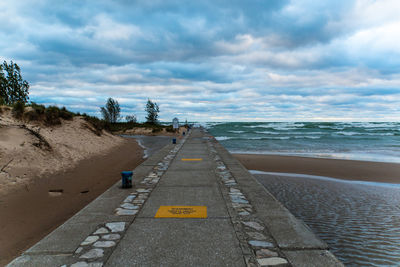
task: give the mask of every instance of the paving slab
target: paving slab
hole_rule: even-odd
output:
[[[229,219],[149,219],[137,218],[128,230],[124,238],[109,259],[105,266],[245,266],[241,250]]]
[[[302,221],[298,220],[280,203],[234,158],[214,139],[206,135],[200,129],[195,129],[184,139],[179,140],[179,145],[168,145],[152,156],[134,171],[133,189],[120,189],[120,182],[115,183],[112,187],[65,223],[26,252],[10,266],[61,266],[84,261],[88,263],[99,261],[106,266],[256,266],[261,263],[271,262],[278,263],[289,262],[291,266],[343,266],[327,249],[326,244],[316,237]],[[136,192],[137,198],[124,206],[131,215],[118,216],[114,212],[131,192]],[[104,236],[110,234],[108,230],[98,231],[112,222],[117,222],[122,227],[112,240]],[[259,259],[255,258],[265,246],[272,251],[274,259]],[[158,165],[168,154],[171,161],[168,167],[160,171]],[[102,253],[97,259],[85,259],[96,249]],[[171,212],[169,207],[154,217],[161,206],[180,206]],[[88,236],[94,236],[87,240],[93,239],[95,243],[79,247]],[[142,183],[145,177],[156,177],[155,182],[149,182],[148,178]],[[201,158],[202,160],[182,161],[182,158],[191,159]],[[170,214],[181,218],[167,218]],[[196,217],[194,211],[203,214]],[[208,214],[204,218],[205,208]]]
[[[216,186],[217,182],[214,171],[207,169],[203,169],[201,170],[189,170],[185,171],[177,170],[171,170],[166,173],[161,180],[158,186],[162,187],[163,186],[191,186],[195,187],[200,186]]]
[[[172,165],[170,166],[169,170],[174,171],[180,170],[180,171],[201,170],[208,170],[213,169],[214,163],[209,157],[201,156],[195,153],[191,154],[193,155],[182,156],[178,155],[174,160]],[[194,158],[202,158],[202,160],[200,161],[182,161],[182,157],[183,159]]]
[[[300,267],[317,267],[324,266],[341,267],[345,267],[333,254],[328,251],[324,250],[301,250],[299,251],[285,251],[283,252],[289,261],[293,263],[293,266]]]
[[[15,259],[6,266],[11,267],[29,267],[50,266],[61,266],[67,263],[71,263],[71,259],[70,259],[69,255],[23,255]]]
[[[207,187],[157,187],[153,192],[151,196],[144,206],[142,211],[139,213],[138,217],[154,217],[160,206],[207,206],[207,214],[209,218],[216,217],[224,217],[228,218],[227,208],[221,194],[216,186],[209,186]]]
[[[243,191],[257,211],[258,217],[264,221],[267,226],[269,231],[277,243],[280,248],[291,249],[327,249],[328,245],[315,235],[305,223],[295,217],[262,185],[239,163],[235,164],[225,163],[230,161],[233,162],[237,161],[230,153],[224,153],[225,149],[219,146],[217,150],[219,154],[232,174],[236,179]]]

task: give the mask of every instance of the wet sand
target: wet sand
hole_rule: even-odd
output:
[[[234,157],[238,159],[248,170],[256,170],[268,172],[276,172],[291,173],[306,174],[336,178],[348,180],[352,180],[389,183],[400,183],[400,164],[392,163],[374,162],[350,160],[329,159],[300,157],[292,156],[264,155],[252,154],[234,154]]]
[[[128,139],[120,146],[113,149],[106,155],[96,156],[82,161],[73,169],[38,179],[28,186],[24,186],[0,197],[0,266],[3,266],[44,237],[101,194],[120,179],[120,171],[125,170],[131,170],[143,162],[143,150],[134,139]]]

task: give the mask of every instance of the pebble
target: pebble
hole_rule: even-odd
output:
[[[257,259],[258,263],[262,266],[274,266],[282,264],[286,264],[288,263],[286,259],[281,258],[277,257],[273,257],[269,258],[265,258]]]
[[[250,208],[253,207],[249,204],[232,203],[232,206],[235,208]]]
[[[244,212],[237,213],[241,216],[246,216],[250,215],[250,213],[246,211],[242,211]]]
[[[235,203],[246,204],[250,203],[245,199],[241,198],[242,197],[231,196],[231,201]]]
[[[129,216],[136,215],[138,212],[138,210],[126,209],[121,208],[117,208],[116,210],[116,214],[120,216],[129,215]]]
[[[232,196],[243,196],[244,198],[244,195],[240,192],[230,192],[229,195]]]
[[[264,236],[263,234],[256,232],[246,232],[246,233],[250,238],[258,240],[266,240],[265,234]]]
[[[109,240],[116,240],[120,239],[121,236],[118,234],[106,234],[108,235],[104,235],[103,234],[102,239]]]
[[[83,249],[84,248],[80,247],[75,251],[75,254],[79,254]]]
[[[148,189],[144,189],[140,188],[136,190],[137,192],[142,193],[148,193],[151,191]]]
[[[123,202],[128,203],[133,201],[136,197],[135,195],[130,195],[127,197],[126,198]]]
[[[257,258],[275,257],[279,256],[278,255],[278,253],[267,249],[261,249],[256,251]]]
[[[93,262],[89,263],[85,262],[78,262],[76,263],[71,265],[71,267],[102,267],[103,265],[103,263],[99,262]]]
[[[260,231],[264,229],[264,226],[261,226],[259,223],[255,222],[242,222],[243,225],[244,223],[244,225],[252,228],[256,230]]]
[[[89,236],[80,244],[83,246],[91,244],[97,241],[100,238],[97,236]]]
[[[93,262],[89,263],[83,262],[78,262],[76,263],[71,265],[71,267],[102,267],[103,265],[103,263],[99,262]]]
[[[130,203],[123,203],[121,206],[122,208],[127,209],[136,210],[134,209],[139,209],[139,207],[134,205]]]
[[[256,247],[270,248],[275,246],[272,243],[264,241],[255,240],[251,240],[248,242],[251,246]]]
[[[116,243],[113,241],[98,241],[94,243],[93,246],[96,247],[106,248],[110,247],[115,246]]]
[[[120,232],[124,231],[125,227],[125,222],[115,222],[111,223],[107,223],[106,226],[108,228],[112,231],[111,232],[115,233],[116,232]]]
[[[97,249],[92,249],[86,253],[79,257],[81,258],[90,259],[103,257],[104,256],[104,252],[103,249],[101,249],[95,248]]]
[[[92,234],[105,234],[109,233],[109,232],[106,228],[102,227],[100,228],[95,232]]]
[[[230,188],[230,192],[233,193],[239,193],[242,191],[238,190],[240,189]]]

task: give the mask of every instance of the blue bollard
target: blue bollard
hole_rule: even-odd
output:
[[[123,171],[121,172],[122,180],[122,188],[131,188],[132,186],[132,181],[133,171]]]
[[[185,136],[185,132],[183,132],[182,135]]]
[[[177,142],[176,138],[173,138],[172,141],[173,144],[176,144],[176,140]]]

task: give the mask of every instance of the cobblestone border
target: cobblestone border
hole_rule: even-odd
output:
[[[254,208],[241,190],[236,180],[218,154],[214,146],[216,140],[211,136],[206,138],[209,149],[216,163],[216,175],[220,178],[221,190],[227,204],[229,213],[237,236],[239,240],[246,264],[250,267],[261,266],[291,266],[288,261],[275,242],[262,221],[258,219]]]
[[[118,222],[110,222],[98,225],[95,231],[88,236],[86,238],[75,251],[73,256],[75,263],[68,266],[73,267],[102,267],[105,261],[110,255],[124,235],[129,226],[133,223],[136,214],[138,214],[153,190],[157,185],[162,176],[167,170],[172,161],[185,142],[189,135],[189,132],[178,145],[176,145],[144,178],[133,192],[129,194],[115,210],[115,215],[120,216],[128,216],[132,219],[129,223],[124,221]],[[59,267],[66,267],[69,265],[65,264]]]

